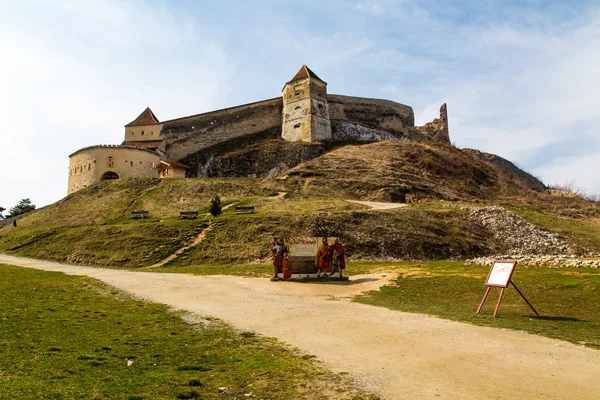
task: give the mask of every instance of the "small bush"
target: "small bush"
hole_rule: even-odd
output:
[[[219,196],[215,195],[211,200],[211,202],[210,213],[215,217],[220,214],[222,213],[221,201]]]

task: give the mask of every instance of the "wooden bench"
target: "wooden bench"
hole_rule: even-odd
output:
[[[236,214],[247,214],[254,213],[255,211],[255,207],[253,206],[236,206],[235,208]]]
[[[148,211],[146,210],[136,210],[132,211],[130,218],[133,219],[144,219],[148,217]]]
[[[180,214],[180,219],[197,219],[198,217],[198,211],[181,211]]]

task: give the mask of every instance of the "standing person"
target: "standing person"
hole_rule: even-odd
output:
[[[327,237],[323,237],[321,246],[318,249],[315,264],[318,270],[317,278],[319,278],[322,272],[331,265],[331,250],[329,246],[328,247],[328,242]]]
[[[280,267],[283,268],[284,260],[287,259],[289,251],[285,245],[282,237],[276,240],[276,245],[272,248],[270,252],[273,257],[274,273],[273,279],[278,279],[278,270]]]
[[[334,243],[331,247],[332,255],[332,272],[331,274],[335,273],[336,269],[339,270],[340,278],[342,278],[342,272],[345,267],[345,259],[344,248],[342,244],[340,243],[338,238],[335,238]]]

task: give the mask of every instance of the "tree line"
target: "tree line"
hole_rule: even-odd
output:
[[[32,204],[30,198],[27,198],[20,200],[18,204],[10,208],[8,214],[4,215],[3,214],[6,208],[0,206],[0,219],[5,219],[13,217],[33,210],[37,207]]]

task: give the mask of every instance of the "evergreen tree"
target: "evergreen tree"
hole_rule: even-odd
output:
[[[31,200],[29,198],[25,198],[20,201],[17,205],[11,208],[5,218],[13,217],[30,211],[35,209],[36,207],[37,206],[31,204]]]
[[[220,196],[216,195],[212,198],[211,202],[210,213],[214,216],[216,217],[218,215],[222,212]]]

